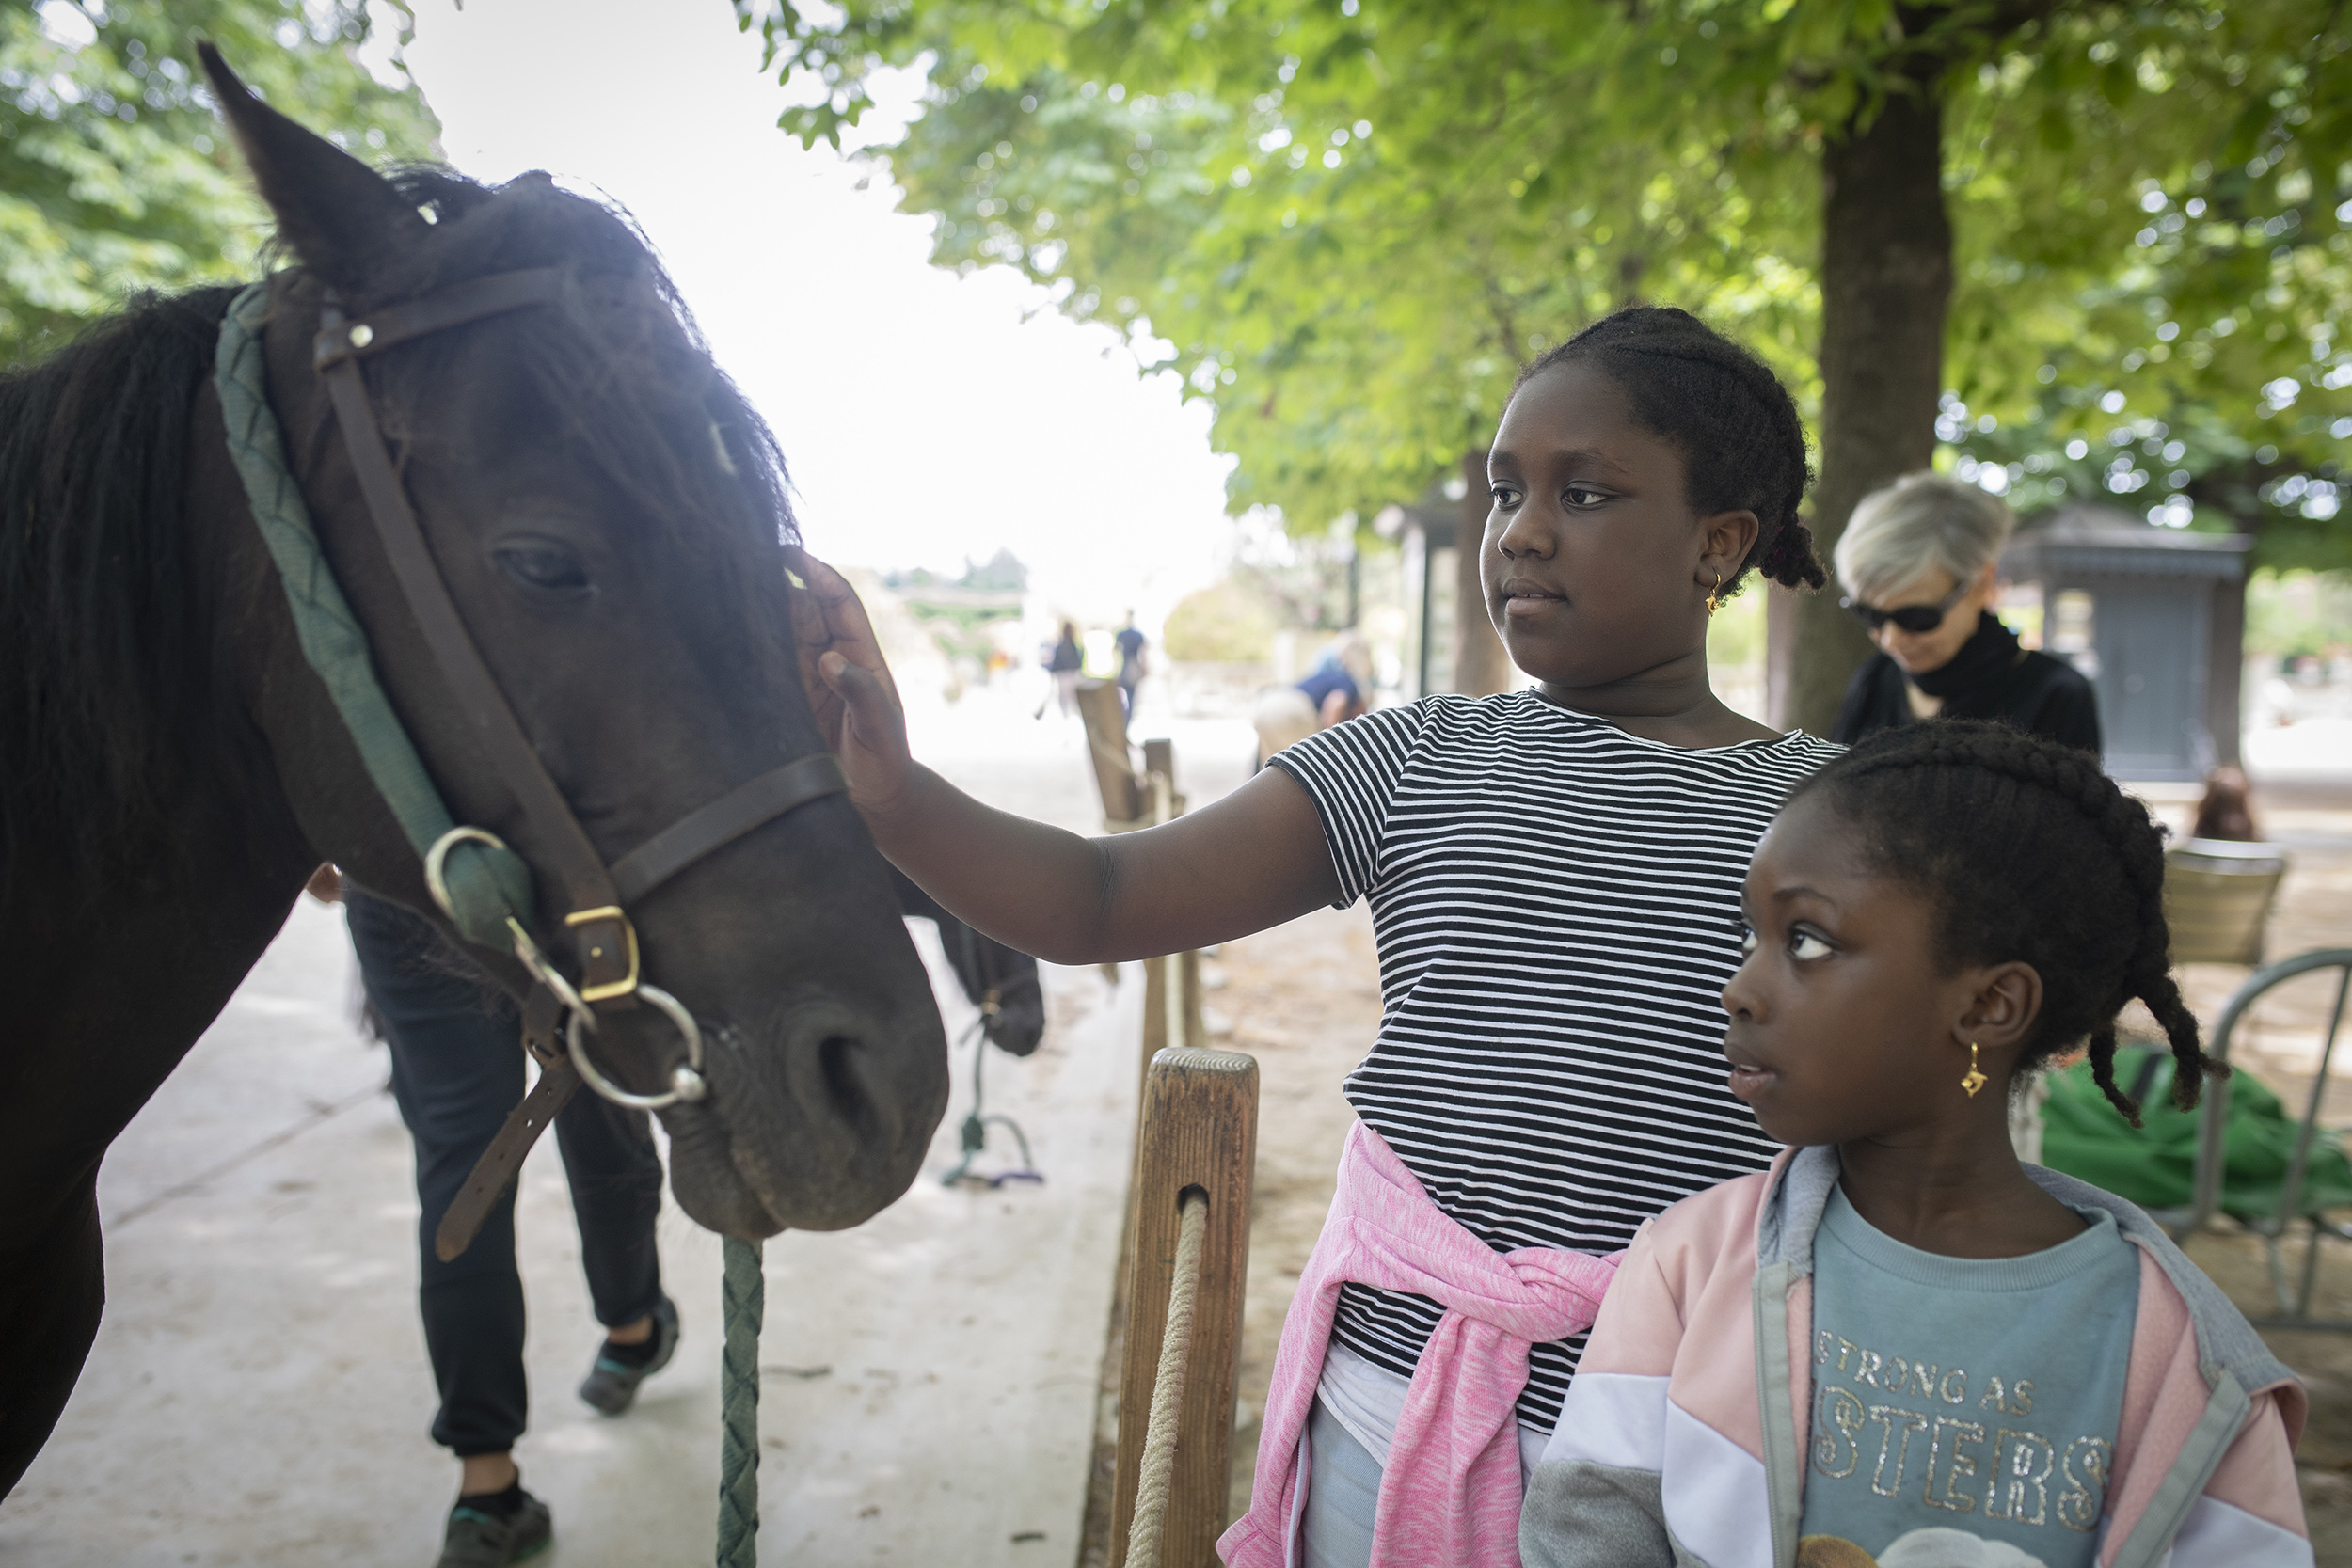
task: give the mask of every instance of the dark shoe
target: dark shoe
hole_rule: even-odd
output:
[[[546,1505],[527,1493],[521,1494],[522,1507],[503,1515],[474,1507],[462,1498],[449,1515],[444,1546],[437,1568],[501,1568],[532,1559],[551,1544],[551,1516]]]
[[[632,1405],[639,1384],[669,1364],[676,1347],[681,1328],[675,1305],[664,1294],[652,1309],[653,1332],[645,1346],[621,1347],[606,1342],[585,1381],[579,1387],[580,1398],[607,1416],[619,1417]],[[626,1353],[648,1350],[642,1360]]]

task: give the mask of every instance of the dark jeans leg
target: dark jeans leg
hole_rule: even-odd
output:
[[[581,1241],[582,1261],[597,1320],[608,1328],[628,1325],[651,1311],[661,1296],[655,1232],[664,1175],[645,1112],[625,1109],[583,1088],[558,1117],[555,1128]]]
[[[525,1430],[528,1400],[523,1362],[525,1302],[515,1259],[514,1189],[494,1208],[469,1251],[446,1264],[434,1256],[433,1235],[476,1161],[523,1092],[524,1059],[518,1044],[519,1023],[511,1002],[477,975],[453,971],[461,963],[426,921],[398,906],[352,891],[346,895],[347,920],[369,998],[386,1027],[396,1102],[415,1142],[417,1185],[420,1200],[421,1313],[441,1404],[432,1427],[432,1437],[462,1457],[506,1451]]]

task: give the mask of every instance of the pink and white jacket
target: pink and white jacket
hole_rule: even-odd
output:
[[[1722,1184],[1666,1211],[1639,1233],[1597,1321],[1557,1427],[1530,1482],[1519,1539],[1527,1568],[1792,1568],[1796,1562],[1810,1411],[1811,1266],[1814,1235],[1840,1169],[1834,1148],[1786,1152],[1768,1172]],[[2137,1207],[2080,1181],[2029,1164],[2032,1180],[2070,1207],[2106,1210],[2141,1253],[2141,1282],[2122,1415],[2096,1560],[2101,1568],[2311,1568],[2312,1561],[2292,1457],[2308,1409],[2304,1389],[2220,1292]]]
[[[1249,1510],[1216,1544],[1230,1568],[1283,1568],[1297,1561],[1297,1529],[1309,1471],[1304,1438],[1344,1281],[1427,1295],[1447,1309],[1414,1370],[1382,1477],[1372,1549],[1373,1568],[1517,1568],[1522,1474],[1515,1406],[1527,1382],[1530,1345],[1580,1333],[1590,1325],[1622,1254],[1604,1257],[1536,1246],[1499,1254],[1440,1210],[1385,1140],[1359,1121],[1343,1148],[1333,1204],[1285,1318],[1272,1372]]]

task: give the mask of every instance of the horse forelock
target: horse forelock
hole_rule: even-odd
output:
[[[773,653],[790,657],[777,544],[798,542],[784,457],[772,433],[717,364],[653,248],[624,209],[564,189],[544,174],[529,174],[492,189],[441,169],[409,169],[392,175],[405,197],[437,217],[429,239],[389,260],[353,308],[373,309],[485,276],[529,267],[558,267],[567,283],[552,305],[511,311],[480,325],[554,420],[569,455],[599,476],[632,515],[654,526],[658,549],[707,566],[738,601],[730,625],[769,624]],[[447,419],[455,366],[470,341],[462,332],[428,338],[374,362],[371,375],[377,413],[389,435],[426,437]]]
[[[541,172],[489,188],[440,168],[408,168],[391,176],[408,200],[437,216],[430,239],[387,259],[364,303],[372,309],[500,272],[548,265],[564,271],[568,286],[554,306],[516,311],[497,322],[547,404],[566,420],[575,448],[627,491],[640,511],[669,525],[684,547],[710,547],[731,530],[763,546],[797,538],[783,454],[771,431],[713,359],[690,312],[651,245],[624,208],[564,189]],[[425,352],[388,358],[373,378],[382,397],[409,406],[385,412],[428,421],[436,371],[459,350],[455,339],[420,345]]]

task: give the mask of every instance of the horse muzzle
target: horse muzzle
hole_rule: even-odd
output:
[[[699,1224],[747,1240],[787,1229],[834,1230],[858,1225],[904,1194],[920,1166],[947,1096],[945,1042],[936,1009],[927,1005],[871,1009],[827,997],[791,1006],[755,1037],[733,1027],[707,1028],[704,1071],[710,1091],[701,1099],[672,1103],[660,1112],[672,1138],[672,1186],[681,1205]]]

